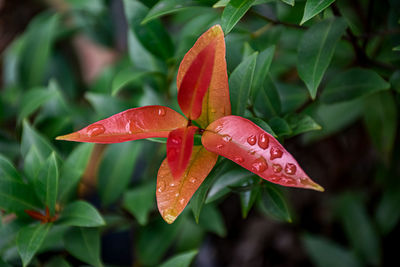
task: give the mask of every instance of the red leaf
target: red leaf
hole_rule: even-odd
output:
[[[177,182],[172,175],[166,159],[162,163],[158,172],[156,196],[157,198],[157,203],[159,211],[165,221],[170,224],[174,222],[174,221],[186,206],[194,193],[202,183],[214,166],[219,156],[206,150],[201,146],[194,146],[188,167],[182,176]]]
[[[127,110],[92,124],[76,132],[66,135],[57,137],[56,140],[65,140],[81,142],[102,143],[116,143],[153,137],[168,137],[169,132],[173,130],[187,125],[187,120],[181,115],[175,111],[169,108],[161,106],[144,106],[146,107],[135,108]]]
[[[194,140],[195,131],[199,128],[195,126],[191,126],[189,127],[184,127],[171,131],[168,137],[167,142],[167,157],[170,170],[173,176],[176,180],[180,178],[186,169],[189,163],[192,152]]]
[[[46,222],[47,220],[47,216],[43,215],[43,214],[36,211],[30,210],[25,210],[25,214],[26,212],[30,217],[34,219],[42,222]]]
[[[202,51],[212,43],[215,43],[215,54],[212,72],[211,81],[204,97],[202,105],[202,112],[200,117],[196,120],[202,127],[206,127],[210,123],[217,119],[230,114],[231,112],[227,71],[225,55],[225,45],[224,34],[220,26],[221,25],[216,25],[200,36],[192,48],[187,52],[182,61],[179,68],[177,78],[177,86],[179,91],[186,75],[193,62]]]
[[[178,102],[184,114],[190,119],[195,120],[202,114],[202,102],[210,83],[213,69],[215,53],[216,41],[213,41],[202,50],[191,63],[191,64],[184,76],[178,92]]]
[[[272,136],[250,121],[244,118],[236,116],[226,116],[210,124],[207,128],[202,137],[202,143],[207,150],[216,153],[229,159],[258,175],[264,179],[274,183],[286,186],[306,188],[322,191],[324,190],[321,186],[312,181],[305,173],[290,153],[286,151],[282,145]]]

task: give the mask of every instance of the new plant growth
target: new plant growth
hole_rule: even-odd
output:
[[[162,163],[158,172],[156,193],[158,209],[166,222],[172,223],[187,205],[192,196],[199,187],[215,165],[219,155],[229,159],[270,182],[286,186],[311,189],[323,191],[322,187],[312,181],[302,169],[292,155],[270,134],[249,120],[243,117],[231,115],[231,109],[225,55],[225,46],[224,33],[219,25],[215,25],[202,35],[184,57],[180,65],[177,76],[178,102],[184,116],[167,107],[154,105],[130,109],[94,123],[76,132],[66,135],[57,137],[58,140],[98,143],[116,143],[148,138],[167,138],[167,157]],[[194,142],[195,135],[201,135],[201,145]]]

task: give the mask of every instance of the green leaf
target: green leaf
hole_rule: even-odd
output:
[[[282,83],[278,81],[274,82],[274,84],[276,86],[276,90],[279,94],[281,107],[281,113],[284,114],[294,112],[298,109],[305,105],[309,98],[309,94],[306,89],[306,88],[293,84],[286,83]]]
[[[181,253],[169,259],[161,265],[159,266],[162,267],[189,267],[194,258],[198,253],[197,249],[192,251],[189,251]]]
[[[276,138],[277,136],[268,123],[261,119],[256,117],[245,117],[248,119],[267,132]]]
[[[394,146],[396,134],[398,127],[397,110],[395,100],[390,92],[382,92],[382,93],[371,96],[365,99],[364,104],[364,121],[371,140],[374,145],[380,152],[384,160],[388,161]]]
[[[379,202],[377,209],[375,218],[379,227],[379,230],[385,235],[391,232],[398,224],[400,217],[400,212],[398,208],[398,203],[400,203],[400,195],[399,188],[395,187],[391,187],[389,190],[385,191],[382,198]]]
[[[293,136],[307,132],[311,131],[320,130],[323,128],[317,123],[315,121],[313,118],[305,114],[291,114],[284,117],[292,131],[291,136]]]
[[[240,192],[240,200],[242,211],[242,218],[246,218],[249,212],[253,206],[259,195],[261,190],[261,187],[259,183],[259,178],[254,176],[256,184],[249,189],[251,190],[247,190],[243,192]]]
[[[48,101],[56,97],[56,93],[55,91],[51,91],[44,88],[34,88],[23,94],[20,106],[21,107],[19,112],[18,121],[20,123],[23,119],[28,117],[33,113],[40,107]]]
[[[231,0],[226,6],[222,14],[221,19],[222,28],[226,36],[229,32],[230,32],[237,23],[245,14],[250,8],[255,0]]]
[[[30,149],[25,158],[24,159],[24,171],[29,182],[34,182],[36,178],[39,171],[43,165],[45,161],[40,155],[36,146],[33,145]]]
[[[254,98],[253,103],[255,110],[263,115],[264,117],[269,118],[279,115],[281,112],[281,100],[274,82],[270,74],[268,74],[264,80],[264,82],[256,93]]]
[[[208,194],[211,187],[214,183],[220,176],[222,174],[229,170],[233,167],[235,167],[236,164],[229,160],[225,159],[224,161],[217,165],[205,179],[193,196],[190,202],[191,206],[196,221],[198,224],[200,215],[203,206],[206,200]]]
[[[59,184],[59,201],[66,201],[69,195],[76,187],[87,166],[88,162],[94,146],[94,144],[85,143],[83,144],[79,144],[70,154],[65,161],[61,169],[61,172]]]
[[[122,88],[131,83],[133,83],[139,81],[144,77],[153,73],[146,71],[136,70],[129,68],[128,69],[124,69],[121,71],[117,73],[112,82],[112,84],[111,95],[115,96]]]
[[[286,201],[281,191],[274,185],[270,183],[265,183],[264,186],[260,203],[260,207],[262,211],[266,213],[267,215],[279,220],[288,222],[292,222],[292,220],[287,206]]]
[[[308,253],[311,257],[312,262],[318,267],[334,267],[338,266],[355,267],[360,267],[362,266],[354,255],[349,251],[336,244],[331,241],[324,238],[310,235],[305,235],[302,239],[306,249]]]
[[[59,171],[58,168],[56,156],[54,151],[49,157],[41,168],[35,180],[35,190],[37,195],[45,205],[45,206],[49,208],[51,216],[54,216],[58,190]]]
[[[390,78],[391,87],[396,91],[399,93],[400,93],[400,70],[398,70],[394,72]]]
[[[25,210],[35,210],[39,206],[39,202],[31,186],[29,186],[23,182],[20,176],[10,161],[4,157],[5,156],[0,155],[0,208],[4,210],[8,213],[14,212],[19,215],[23,215]]]
[[[20,72],[23,77],[21,77],[21,81],[27,88],[39,85],[42,83],[51,52],[51,48],[55,38],[55,36],[60,27],[59,14],[53,15],[46,12],[36,16],[29,25],[27,32],[25,34],[25,40],[21,53]]]
[[[268,122],[270,126],[279,138],[286,136],[289,136],[293,134],[293,132],[291,128],[287,122],[283,119],[279,117],[274,117]]]
[[[358,255],[365,259],[370,265],[378,266],[381,261],[380,241],[368,215],[365,207],[358,196],[350,193],[343,195],[339,198],[336,211],[344,228],[347,237]]]
[[[25,157],[33,145],[37,148],[38,155],[42,161],[43,161],[49,157],[50,155],[54,150],[53,148],[47,140],[38,133],[31,127],[27,121],[24,121],[23,124],[22,136],[21,147],[21,153],[22,157]]]
[[[28,226],[22,229],[18,232],[16,242],[19,254],[23,262],[23,266],[27,266],[33,257],[39,249],[45,238],[52,224],[40,224],[33,226]]]
[[[60,256],[56,256],[58,257],[54,257],[43,266],[45,267],[71,267],[71,266],[65,259]]]
[[[294,6],[295,4],[295,0],[280,0],[283,2],[289,5]]]
[[[256,62],[258,51],[249,56],[237,66],[230,76],[229,79],[230,96],[232,107],[232,114],[237,115],[243,115],[247,107],[250,90],[251,89]]]
[[[367,69],[354,68],[347,71],[338,75],[327,84],[324,90],[321,95],[321,100],[325,103],[334,103],[343,101],[347,101],[373,94],[380,91],[390,89],[390,84],[383,79],[375,72],[371,70]]]
[[[99,192],[103,205],[109,205],[118,199],[130,182],[136,161],[142,148],[142,141],[136,141],[134,142],[129,142],[110,145],[105,153],[104,157],[99,170]]]
[[[161,259],[168,249],[176,239],[176,237],[182,224],[182,216],[176,221],[172,224],[167,224],[160,218],[141,228],[136,239],[135,238],[137,255],[142,265],[147,266],[155,266]]]
[[[216,2],[213,6],[213,8],[217,8],[224,7],[231,1],[229,0],[220,0]]]
[[[307,30],[300,41],[298,49],[297,67],[299,75],[306,85],[312,98],[315,99],[318,87],[330,63],[337,44],[344,32],[347,26],[343,18],[338,18],[336,19],[332,18],[320,22],[314,25]]]
[[[304,11],[303,17],[300,24],[301,25],[321,12],[326,8],[333,2],[336,0],[307,0]]]
[[[256,92],[261,90],[263,86],[264,81],[269,71],[270,65],[271,65],[275,50],[275,46],[271,46],[266,49],[260,53],[259,53],[257,57],[256,64],[254,72],[254,76],[252,85],[251,94],[253,100],[253,102],[256,96]]]
[[[216,234],[220,236],[221,237],[225,237],[227,232],[223,218],[220,213],[218,209],[211,204],[209,204],[204,206],[202,214],[199,219],[199,223],[202,228],[208,231]]]
[[[75,202],[68,204],[61,213],[58,223],[72,226],[85,227],[96,227],[106,225],[104,220],[97,210],[97,209],[87,202],[83,201],[75,201]]]
[[[191,6],[194,6],[199,3],[197,3],[194,1],[186,0],[188,1],[174,0],[161,0],[154,5],[147,14],[146,16],[141,23],[141,24],[145,24],[155,19],[165,15],[175,13],[179,11],[181,11]]]
[[[155,202],[154,196],[155,186],[152,182],[144,185],[135,187],[135,188],[125,192],[123,200],[123,207],[126,209],[138,220],[139,224],[143,225],[147,224],[150,211],[153,209]]]
[[[174,52],[174,48],[171,39],[160,20],[155,19],[143,25],[141,23],[145,17],[148,12],[148,8],[139,2],[130,0],[124,0],[124,8],[128,23],[132,31],[137,37],[141,44],[150,52],[161,59],[167,60],[173,57]]]
[[[124,110],[130,108],[130,105],[122,100],[119,99],[108,94],[98,93],[87,92],[86,94],[85,92],[85,97],[88,101],[94,108],[99,118],[103,118],[111,116]]]
[[[103,266],[100,259],[100,235],[98,229],[94,228],[71,228],[64,236],[64,241],[65,249],[72,255],[78,259],[86,263],[96,267]]]

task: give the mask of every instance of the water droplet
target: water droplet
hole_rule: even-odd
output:
[[[265,133],[261,133],[259,136],[258,142],[258,146],[263,149],[264,149],[264,150],[268,148],[269,144],[269,139],[267,134]]]
[[[285,166],[285,173],[288,173],[286,174],[292,175],[296,173],[296,169],[297,169],[295,164],[291,163],[287,163]]]
[[[176,192],[175,197],[178,197],[179,195],[179,193],[177,193]]]
[[[277,173],[281,172],[282,170],[282,166],[279,164],[273,164],[272,167],[274,172]]]
[[[163,213],[163,216],[165,220],[167,223],[171,223],[174,222],[174,221],[178,215],[177,211],[176,210],[172,208],[170,208],[166,209]]]
[[[176,186],[177,185],[173,182],[172,181],[169,185],[172,187]]]
[[[165,189],[165,182],[161,181],[159,184],[158,189],[157,188],[158,192],[161,192],[159,193],[163,192]]]
[[[278,158],[281,158],[283,153],[278,147],[272,147],[270,150],[271,160]]]
[[[165,116],[166,113],[165,108],[161,107],[158,109],[158,115],[161,116]]]
[[[271,181],[278,182],[281,178],[277,176],[273,176],[269,179],[271,179]]]
[[[171,137],[171,142],[174,144],[179,145],[182,141],[181,137],[173,137],[172,139]]]
[[[215,130],[217,133],[221,131],[223,128],[223,127],[224,126],[220,125],[216,127]]]
[[[233,138],[229,135],[224,135],[223,138],[224,141],[227,142],[231,141],[232,139]]]
[[[235,161],[239,163],[243,163],[244,161],[243,157],[239,156],[237,157],[235,157],[234,160]]]
[[[264,172],[268,167],[268,166],[264,158],[262,157],[260,157],[253,162],[251,166],[252,166],[252,171],[255,172]]]
[[[182,206],[185,202],[185,199],[183,198],[179,200],[179,202]]]
[[[219,144],[215,147],[217,147],[217,149],[221,149],[225,146],[223,144]]]
[[[125,131],[130,134],[132,134],[132,128],[133,128],[131,124],[131,123],[130,119],[127,124],[125,126]]]
[[[87,132],[88,136],[91,137],[97,136],[105,132],[105,127],[101,124],[93,124],[89,126],[88,125]]]
[[[254,146],[257,140],[255,135],[251,135],[247,138],[247,142],[251,145],[253,146],[253,144]]]
[[[192,183],[196,183],[197,179],[196,177],[192,177],[188,180]]]
[[[252,149],[251,148],[248,152],[249,154],[254,155],[256,151]]]

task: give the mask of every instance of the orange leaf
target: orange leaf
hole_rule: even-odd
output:
[[[217,160],[218,155],[207,151],[201,146],[194,146],[191,158],[188,166],[185,172],[179,181],[174,180],[167,162],[167,159],[164,160],[158,172],[156,196],[159,212],[167,223],[171,224],[183,210],[186,206],[194,193],[202,183],[214,166]]]
[[[195,120],[202,114],[202,103],[206,92],[210,84],[214,63],[216,42],[214,40],[204,48],[201,52],[197,54],[196,58],[192,61],[190,66],[186,72],[179,87],[178,96],[178,102],[183,113],[190,119]]]
[[[176,180],[181,178],[189,163],[192,152],[194,140],[194,135],[198,127],[194,126],[184,127],[171,131],[168,137],[167,142],[167,157],[170,170],[173,176]]]
[[[116,143],[153,137],[168,137],[169,132],[173,130],[187,125],[187,120],[181,115],[175,111],[169,108],[161,106],[144,106],[146,107],[135,108],[127,110],[92,124],[76,132],[66,135],[57,137],[56,140],[64,140],[81,142],[102,143]]]
[[[229,159],[258,175],[262,178],[271,182],[285,186],[305,188],[323,191],[324,189],[310,179],[290,153],[286,151],[282,145],[271,135],[266,132],[252,122],[242,117],[234,116],[226,116],[210,124],[207,128],[202,137],[202,143],[207,150],[216,153]]]
[[[187,52],[182,61],[179,68],[177,78],[177,86],[179,90],[185,76],[196,57],[209,45],[215,41],[215,54],[211,80],[210,84],[202,103],[202,111],[201,115],[197,120],[201,127],[205,127],[214,120],[230,114],[231,110],[226,62],[225,55],[225,47],[224,34],[220,26],[221,25],[215,25],[202,35],[198,39],[192,48]]]

